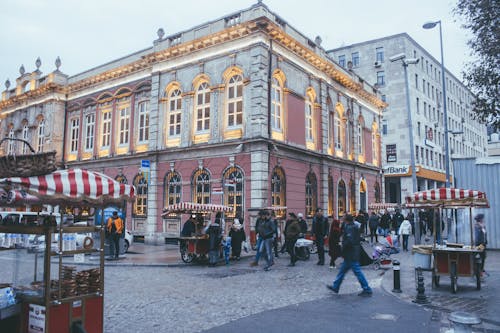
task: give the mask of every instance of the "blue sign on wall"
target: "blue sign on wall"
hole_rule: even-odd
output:
[[[150,161],[148,160],[141,160],[141,168],[150,168]]]

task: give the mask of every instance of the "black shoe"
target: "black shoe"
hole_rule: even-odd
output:
[[[339,290],[335,289],[332,285],[326,285],[327,288],[332,291],[336,294],[338,294]]]
[[[270,270],[270,266],[266,266],[265,268],[264,266],[264,271],[269,271]]]
[[[319,261],[317,264],[318,265],[324,265],[324,262]]]
[[[294,267],[295,265],[295,263],[291,263],[286,266],[290,267]]]
[[[372,291],[368,291],[364,290],[358,294],[358,296],[365,297],[371,297],[373,293]]]

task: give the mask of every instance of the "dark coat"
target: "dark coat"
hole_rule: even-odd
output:
[[[302,218],[299,219],[299,224],[301,228],[301,233],[305,234],[306,232],[307,234],[308,227],[307,222]]]
[[[345,260],[355,261],[359,262],[360,258],[361,251],[360,236],[360,231],[358,227],[353,223],[347,223],[342,225],[342,255]],[[348,244],[346,234],[352,233],[352,238]]]
[[[312,224],[312,233],[315,235],[316,239],[321,239],[328,235],[328,221],[326,217],[322,216],[314,216]]]
[[[299,222],[295,219],[290,219],[289,222],[287,229],[286,227],[285,237],[287,241],[291,241],[296,240],[301,232],[301,230]]]
[[[218,250],[220,246],[221,242],[221,228],[219,224],[220,223],[215,222],[209,226],[206,232],[206,233],[209,237],[209,250]]]
[[[380,220],[379,216],[375,214],[370,216],[368,222],[369,220],[369,226],[371,230],[375,230],[379,226]]]
[[[232,227],[229,232],[229,237],[231,237],[231,243],[233,247],[240,246],[241,246],[241,243],[246,240],[246,236],[243,227],[242,227],[238,229]]]
[[[334,260],[342,255],[341,254],[340,240],[342,232],[341,233],[340,221],[334,219],[330,227],[329,237],[328,242],[329,240],[329,253],[330,257]]]
[[[181,236],[188,237],[195,233],[195,225],[194,221],[190,218],[185,222],[181,232]]]

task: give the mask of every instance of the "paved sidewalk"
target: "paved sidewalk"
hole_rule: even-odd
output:
[[[393,254],[392,258],[400,261],[400,283],[401,293],[392,292],[394,285],[394,272],[391,268],[387,270],[380,270],[378,274],[382,276],[381,288],[389,294],[415,306],[421,306],[434,311],[441,320],[441,327],[450,327],[449,314],[454,311],[463,311],[475,314],[481,318],[482,323],[474,327],[474,332],[500,332],[500,319],[497,314],[500,307],[500,251],[489,250],[486,262],[486,269],[490,275],[483,280],[481,290],[476,290],[475,278],[467,277],[458,277],[458,290],[456,294],[451,293],[450,284],[450,279],[446,277],[441,277],[440,288],[433,288],[431,281],[432,272],[423,272],[426,296],[430,304],[422,305],[413,302],[417,296],[414,261],[411,251]],[[178,267],[196,265],[196,263],[186,264],[181,261],[178,245],[146,245],[142,243],[134,243],[131,247],[129,252],[117,260],[107,260],[105,265]],[[256,253],[250,250],[249,254],[242,252],[242,265],[246,266]],[[369,266],[364,268],[365,271],[373,268]]]

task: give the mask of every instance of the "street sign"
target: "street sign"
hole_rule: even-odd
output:
[[[145,169],[149,169],[150,167],[150,161],[148,160],[141,160],[141,168]]]

